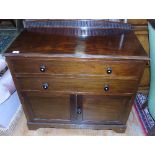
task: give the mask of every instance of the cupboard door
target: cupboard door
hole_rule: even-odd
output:
[[[130,102],[131,97],[115,97],[97,96],[83,96],[83,121],[86,122],[97,122],[105,124],[108,124],[113,122],[121,124],[125,123],[125,122],[127,119],[126,115],[128,108],[129,107],[131,103]]]
[[[23,92],[22,94],[24,101],[24,106],[28,114],[29,118],[30,121],[43,122],[62,122],[66,122],[70,121],[70,95],[55,94],[43,93],[37,92],[39,93],[29,92]]]

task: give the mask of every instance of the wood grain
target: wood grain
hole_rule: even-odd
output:
[[[69,129],[51,128],[40,128],[36,130],[29,130],[27,126],[25,114],[23,113],[17,125],[12,133],[13,136],[143,136],[145,135],[142,129],[142,127],[137,116],[134,108],[133,107],[129,117],[127,124],[127,128],[125,132],[123,133],[116,133],[115,131],[111,130],[101,130],[83,129]]]
[[[81,56],[89,57],[89,55],[92,59],[94,56],[101,56],[99,57],[105,56],[103,57],[108,56],[114,59],[115,57],[120,59],[124,57],[132,59],[133,58],[137,58],[142,55],[144,59],[148,57],[147,56],[143,48],[139,43],[139,42],[133,32],[124,34],[123,41],[121,41],[122,39],[122,35],[99,36],[92,37],[88,37],[84,39],[78,37],[62,36],[56,35],[38,34],[40,33],[27,32],[25,29],[20,35],[12,44],[7,50],[5,53],[6,56],[39,56],[39,54],[42,58],[43,56],[56,57],[65,57],[69,56],[76,57],[83,57]],[[18,51],[21,53],[16,54],[12,53],[14,51]]]
[[[53,94],[55,95],[47,94],[47,93],[43,95],[36,93],[32,93],[28,92],[30,93],[23,93],[24,99],[24,105],[28,107],[30,107],[31,111],[29,111],[29,115],[32,115],[32,120],[28,120],[31,121],[39,121],[40,119],[45,120],[58,120],[56,121],[63,120],[70,120],[70,101],[70,96],[68,95],[59,95]]]
[[[13,59],[13,62],[11,62],[13,65],[13,74],[18,74],[22,76],[29,74],[37,76],[41,76],[46,75],[44,76],[55,75],[83,75],[94,75],[105,76],[109,78],[119,78],[123,79],[127,78],[132,79],[139,79],[140,75],[143,70],[142,66],[144,65],[144,62],[140,61],[135,61],[132,63],[133,61],[129,60],[123,61],[125,60],[113,61],[115,60],[108,61],[110,60],[101,60],[95,59],[97,60],[85,59],[74,59],[70,58],[48,59],[47,58],[43,59],[37,58],[33,59],[29,58],[22,58],[20,59]],[[40,69],[43,65],[45,67],[45,71],[41,73]],[[108,68],[111,68],[112,71],[110,75],[107,72]],[[23,64],[22,66],[20,65]]]
[[[138,81],[136,80],[122,80],[117,79],[113,80],[104,78],[88,76],[76,77],[55,76],[54,76],[50,77],[44,77],[40,78],[34,77],[18,77],[17,80],[18,83],[21,91],[39,91],[49,93],[56,92],[65,93],[65,92],[70,94],[81,93],[92,93],[106,95],[131,95],[135,93],[138,85]],[[43,86],[46,82],[48,84],[48,88],[46,89],[43,88]],[[104,88],[107,84],[109,88],[109,90],[105,92]]]
[[[10,69],[27,118],[27,122],[29,129],[36,129],[44,127],[69,128],[80,128],[103,129],[111,129],[117,132],[125,132],[126,124],[133,102],[132,100],[137,90],[148,58],[146,52],[133,32],[121,35],[105,36],[103,37],[99,36],[83,38],[67,36],[50,35],[31,32],[23,31],[19,37],[12,44],[5,53],[6,59]],[[109,66],[112,70],[111,74],[106,73]],[[44,72],[40,71],[42,65]]]
[[[126,104],[130,104],[130,102],[129,102],[131,98],[129,97],[112,97],[94,96],[85,96],[87,95],[83,96],[83,120],[86,121],[105,121],[107,124],[111,122],[110,121],[113,123],[114,121],[119,124],[119,123],[122,124],[123,122],[124,116],[125,118],[124,112],[126,108]]]
[[[148,56],[150,55],[149,50],[149,44],[148,23],[146,22],[149,22],[145,19],[128,19],[128,22],[132,24],[133,24],[134,28],[134,31],[138,39],[145,50],[147,52]],[[150,76],[150,72],[149,74],[150,70],[149,61],[146,63],[148,64],[145,69],[144,73],[142,77],[142,79],[139,86],[139,91],[144,92],[148,94],[149,90]]]

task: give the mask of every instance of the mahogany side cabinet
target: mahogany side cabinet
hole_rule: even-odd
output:
[[[74,36],[69,36],[51,35],[24,30],[15,40],[5,53],[7,62],[12,74],[14,82],[26,115],[29,129],[35,129],[48,127],[63,128],[80,128],[103,129],[110,129],[119,132],[125,132],[126,127],[126,123],[132,107],[135,95],[137,91],[146,63],[149,59],[144,49],[133,32],[125,33],[122,40],[122,34],[106,36],[94,36],[85,38],[81,38]]]

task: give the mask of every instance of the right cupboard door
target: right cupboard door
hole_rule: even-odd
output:
[[[131,108],[131,103],[132,105],[131,101],[130,103],[131,97],[121,97],[103,96],[98,96],[88,95],[84,95],[82,100],[83,104],[83,121],[88,123],[95,122],[101,124],[115,124],[113,123],[120,124],[125,124],[128,117],[129,112]]]

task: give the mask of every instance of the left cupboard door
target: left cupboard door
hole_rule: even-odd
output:
[[[22,92],[21,95],[22,95],[24,110],[25,108],[25,112],[28,118],[28,121],[33,122],[52,122],[57,123],[63,122],[61,123],[66,123],[71,121],[71,104],[71,95],[57,94],[52,94],[40,92]]]

